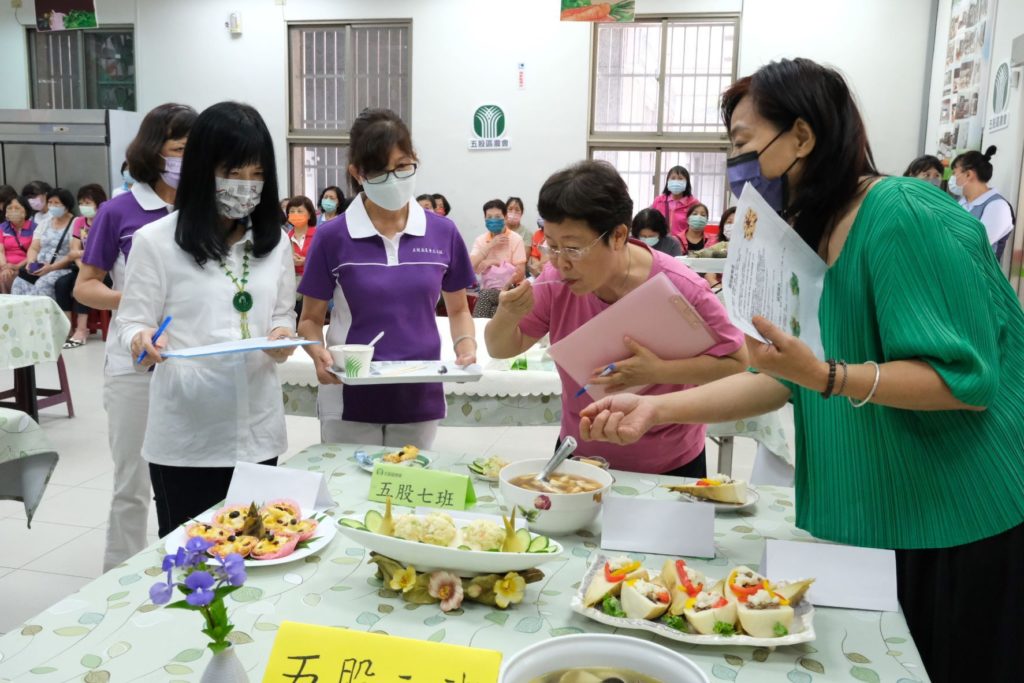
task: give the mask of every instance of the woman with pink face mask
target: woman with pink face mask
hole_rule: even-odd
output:
[[[515,196],[511,196],[505,201],[507,212],[505,219],[506,226],[509,230],[518,234],[523,240],[524,244],[530,243],[532,239],[532,233],[529,228],[521,223],[524,211],[524,205],[522,199]]]
[[[22,196],[27,198],[33,213],[32,220],[36,225],[42,225],[50,220],[47,203],[47,194],[54,188],[43,180],[33,180],[23,187]]]

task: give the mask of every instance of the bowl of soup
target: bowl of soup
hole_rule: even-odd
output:
[[[627,683],[708,683],[708,678],[692,660],[662,645],[628,636],[607,634],[579,634],[548,639],[528,647],[506,659],[501,674],[500,683],[600,683],[617,680]]]
[[[499,489],[506,504],[517,508],[518,516],[524,518],[532,531],[548,536],[566,535],[585,528],[594,522],[600,510],[602,497],[615,480],[610,473],[599,467],[582,462],[571,460],[564,461],[547,482],[538,482],[537,477],[548,459],[535,459],[515,462],[503,468],[499,475]]]

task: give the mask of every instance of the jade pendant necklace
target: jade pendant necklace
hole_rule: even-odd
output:
[[[243,339],[250,339],[251,335],[248,323],[248,312],[253,308],[253,297],[246,289],[250,270],[250,255],[253,249],[251,241],[245,243],[241,278],[240,279],[228,269],[223,260],[219,262],[221,269],[232,282],[237,290],[232,299],[233,308],[240,313],[241,334]]]

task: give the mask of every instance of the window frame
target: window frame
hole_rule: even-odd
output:
[[[286,22],[285,27],[287,57],[285,63],[287,88],[286,109],[287,132],[286,139],[288,166],[288,196],[295,196],[302,168],[293,163],[297,148],[322,146],[333,147],[347,147],[349,143],[349,130],[343,130],[295,128],[292,111],[297,94],[292,78],[292,28],[346,28],[345,52],[347,65],[352,44],[350,28],[358,27],[405,28],[407,32],[408,77],[407,100],[409,104],[408,114],[403,119],[412,130],[412,100],[414,76],[413,43],[413,20],[409,18],[389,18],[385,19],[369,19],[302,21]],[[342,188],[347,192],[347,186]]]
[[[93,28],[56,32],[62,34],[68,34],[77,38],[75,49],[75,63],[78,70],[76,83],[72,85],[72,107],[40,107],[37,96],[37,89],[39,81],[39,65],[37,56],[36,43],[40,37],[44,37],[51,32],[38,31],[34,26],[25,26],[25,43],[28,54],[29,100],[30,108],[55,110],[70,109],[104,109],[100,107],[90,107],[88,102],[89,86],[89,66],[86,62],[87,51],[85,34],[103,34],[116,32],[131,33],[133,48],[136,52],[133,56],[133,66],[134,70],[133,84],[136,112],[138,107],[138,63],[134,59],[137,55],[137,36],[134,25],[117,23]]]
[[[684,21],[698,23],[706,21],[731,21],[734,27],[732,51],[732,78],[734,83],[738,76],[738,68],[740,37],[742,27],[741,14],[731,12],[717,13],[680,13],[637,15],[636,23],[661,23],[660,63],[658,78],[658,98],[657,131],[636,132],[622,131],[609,132],[596,130],[596,106],[598,57],[600,23],[592,26],[589,76],[588,105],[587,154],[591,160],[597,151],[655,151],[654,175],[651,180],[655,198],[660,193],[659,179],[664,175],[663,158],[665,152],[718,152],[728,155],[730,145],[727,130],[715,133],[701,132],[665,132],[665,120],[666,68],[669,51],[667,41],[669,26],[672,22]],[[723,206],[731,205],[727,182]],[[634,207],[637,212],[644,207]]]

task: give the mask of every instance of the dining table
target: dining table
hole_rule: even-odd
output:
[[[23,502],[26,515],[26,522],[29,527],[58,461],[59,457],[43,430],[28,414],[0,406],[0,499]]]
[[[684,644],[641,631],[626,630],[592,621],[569,607],[590,561],[602,552],[600,522],[557,539],[565,547],[562,555],[540,566],[544,578],[526,586],[524,600],[505,609],[464,601],[459,609],[443,613],[437,604],[421,605],[404,602],[398,593],[378,578],[367,549],[341,532],[319,552],[282,565],[249,567],[246,584],[226,598],[228,614],[236,629],[228,636],[251,681],[262,680],[278,629],[285,620],[500,651],[506,658],[535,643],[570,634],[609,633],[658,642],[691,658],[712,681],[740,681],[806,683],[835,680],[912,682],[929,680],[902,613],[815,607],[813,641],[777,647]],[[92,682],[198,681],[211,658],[198,614],[153,605],[148,590],[166,574],[160,569],[165,545],[159,541],[0,638],[0,681],[81,681]],[[768,538],[811,543],[818,541],[796,526],[793,489],[761,485],[753,508],[715,513],[713,559],[687,558],[687,564],[711,577],[721,577],[738,564],[757,569]],[[371,476],[354,460],[359,444],[322,444],[309,447],[287,461],[283,466],[322,474],[335,505],[332,517],[363,519],[367,511],[383,507],[368,500]],[[615,471],[611,495],[639,499],[668,499],[677,496],[663,486],[683,481],[674,477]],[[477,512],[497,514],[503,511],[498,483],[473,478]],[[434,469],[465,474],[473,456],[429,452]],[[660,567],[664,559],[654,554],[630,553],[649,567]]]
[[[11,295],[0,295],[0,369],[14,370],[14,389],[1,393],[0,397],[13,397],[13,402],[1,404],[24,412],[34,420],[38,420],[38,393],[34,369],[37,364],[57,361],[70,328],[70,321],[53,299],[45,296]]]

